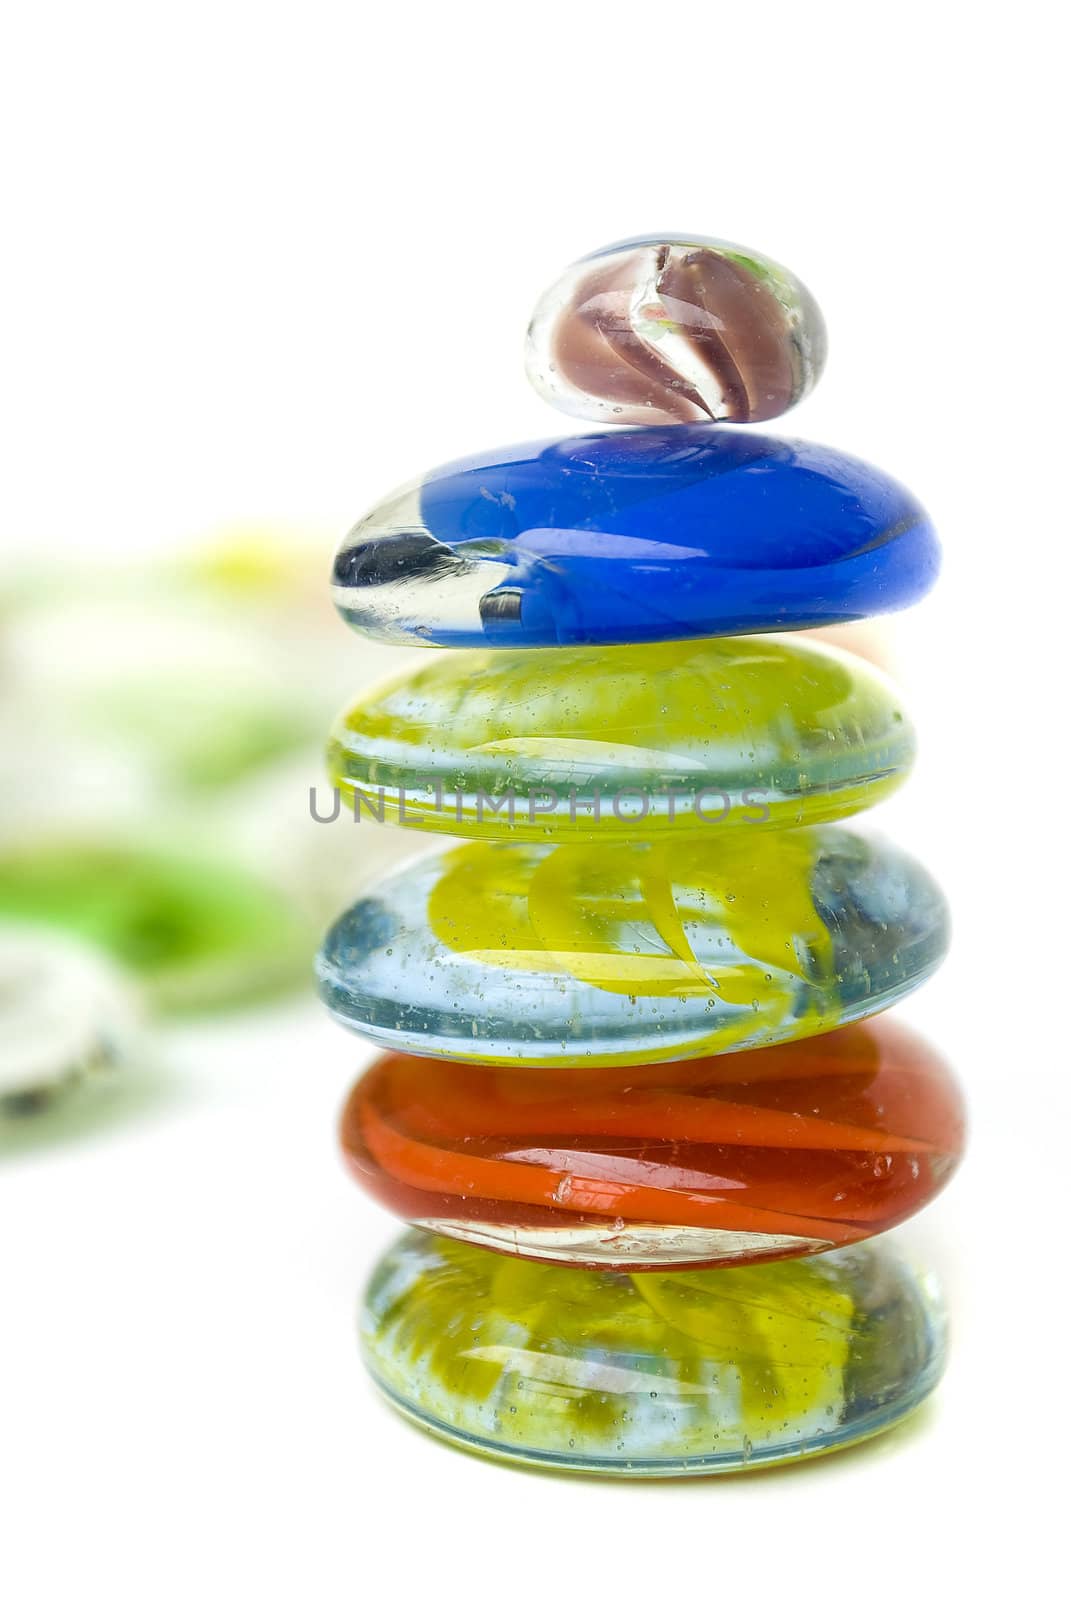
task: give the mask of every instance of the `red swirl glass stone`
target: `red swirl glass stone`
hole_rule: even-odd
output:
[[[895,1226],[927,1204],[949,1177],[963,1149],[962,1100],[952,1075],[930,1046],[906,1029],[881,1017],[814,1039],[705,1059],[616,1069],[524,1070],[438,1061],[396,1053],[383,1056],[355,1085],[342,1116],[341,1141],[351,1172],[379,1201],[419,1226],[530,1259],[625,1269],[710,1266],[803,1255],[855,1242]]]

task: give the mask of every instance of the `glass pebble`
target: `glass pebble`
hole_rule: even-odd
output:
[[[333,600],[343,618],[360,632],[388,643],[520,647],[614,644],[815,627],[895,610],[919,599],[935,580],[940,557],[934,531],[920,503],[896,481],[873,466],[824,445],[692,425],[578,436],[494,451],[445,465],[389,496],[354,526],[337,553],[333,574]]]
[[[0,924],[0,1112],[9,1115],[40,1109],[58,1093],[90,1075],[118,1067],[133,1054],[139,1038],[138,1009],[132,989],[122,972],[96,951],[58,933],[5,921]]]
[[[764,637],[580,650],[438,652],[365,693],[336,721],[328,751],[330,779],[363,815],[433,832],[492,839],[685,837],[783,827],[843,818],[883,799],[906,778],[914,757],[914,734],[891,685],[875,670],[844,652],[803,640]]]
[[[133,979],[149,1004],[169,1011],[244,1002],[300,982],[312,941],[303,916],[286,895],[245,868],[183,853],[104,840],[49,838],[29,841],[0,853],[0,915],[73,935],[112,957]]]
[[[597,422],[649,424],[702,421],[755,422],[779,417],[805,395],[819,379],[826,356],[826,329],[814,298],[796,276],[760,252],[713,238],[649,237],[610,245],[578,261],[545,293],[534,314],[528,336],[526,362],[529,378],[544,399],[570,415]]]
[[[738,831],[711,842],[671,840],[651,845],[580,843],[555,846],[472,844],[420,859],[386,879],[342,916],[328,933],[316,964],[322,996],[337,1020],[378,1044],[416,1054],[521,1066],[608,1066],[701,1056],[817,1035],[880,1011],[921,984],[939,964],[947,944],[947,913],[939,891],[920,865],[888,843],[831,828]]]
[[[938,1381],[944,1358],[944,1318],[930,1291],[885,1243],[866,1243],[809,1259],[705,1271],[627,1273],[577,1270],[505,1258],[458,1241],[410,1231],[383,1257],[368,1289],[361,1325],[365,1363],[387,1398],[412,1420],[447,1442],[499,1460],[560,1470],[638,1477],[702,1475],[773,1465],[848,1446],[890,1427],[916,1408]]]
[[[526,1259],[622,1269],[730,1265],[809,1254],[854,1243],[897,1225],[927,1204],[951,1176],[963,1148],[963,1101],[948,1068],[924,1041],[885,1017],[811,1039],[728,1055],[616,1069],[528,1072],[389,1053],[355,1084],[342,1117],[341,1141],[350,1172],[375,1198],[408,1221],[431,1231]]]

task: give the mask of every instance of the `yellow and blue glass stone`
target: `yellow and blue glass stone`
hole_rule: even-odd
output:
[[[385,642],[462,646],[544,647],[655,641],[792,629],[853,620],[912,604],[932,585],[940,561],[935,534],[921,505],[905,488],[877,468],[823,445],[692,424],[578,436],[487,453],[447,465],[390,496],[354,527],[337,554],[333,576],[334,603],[350,625]]]
[[[386,1397],[410,1419],[444,1440],[484,1455],[536,1467],[637,1477],[701,1475],[775,1465],[851,1445],[894,1425],[920,1404],[941,1376],[945,1345],[943,1316],[930,1291],[886,1244],[871,1242],[803,1260],[699,1271],[630,1274],[581,1270],[505,1258],[460,1242],[410,1231],[382,1259],[367,1291],[362,1322],[363,1351],[369,1370]]]
[[[650,844],[466,845],[414,861],[355,904],[330,929],[316,963],[322,996],[337,1020],[378,1044],[424,1056],[533,1067],[604,1066],[688,1058],[816,1035],[882,1010],[921,984],[941,961],[947,944],[947,911],[936,885],[917,863],[893,846],[834,827],[793,830],[742,830],[707,841],[672,839]]]
[[[838,820],[877,802],[905,780],[914,756],[914,735],[895,693],[881,675],[847,653],[807,641],[765,636],[745,639],[682,641],[591,650],[442,652],[365,693],[335,722],[327,762],[332,781],[363,814],[450,835],[495,838],[699,836]]]

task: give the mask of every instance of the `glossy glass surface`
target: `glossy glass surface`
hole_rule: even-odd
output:
[[[855,657],[810,641],[765,637],[579,650],[452,652],[437,655],[364,694],[336,723],[327,755],[330,777],[351,803],[360,794],[365,815],[451,835],[509,839],[577,836],[645,839],[657,834],[703,837],[838,819],[877,802],[904,781],[914,756],[914,734],[889,683]]]
[[[113,957],[135,980],[152,1005],[173,1009],[239,1002],[300,981],[311,944],[309,930],[289,899],[255,875],[220,862],[113,843],[48,840],[0,853],[0,915],[69,933]]]
[[[91,1073],[103,1072],[121,1064],[136,1048],[138,1033],[135,998],[121,971],[89,948],[53,932],[13,923],[0,923],[0,1115],[14,1115],[38,1109],[59,1092]]]
[[[493,451],[449,464],[384,500],[354,527],[335,558],[333,597],[349,624],[386,642],[467,646],[537,647],[642,642],[811,627],[897,609],[920,599],[936,577],[940,552],[923,508],[900,484],[874,467],[823,445],[693,425],[581,436]]]
[[[455,1445],[517,1463],[569,1471],[657,1477],[734,1471],[791,1461],[858,1442],[897,1422],[921,1402],[940,1377],[944,1353],[943,1320],[930,1291],[882,1244],[864,1244],[810,1259],[702,1272],[624,1274],[588,1272],[507,1259],[459,1242],[410,1231],[381,1261],[367,1292],[361,1332],[366,1363],[385,1395],[412,1420]]]
[[[349,1170],[378,1200],[406,1219],[437,1233],[529,1259],[620,1269],[728,1265],[803,1255],[860,1241],[902,1222],[932,1199],[958,1164],[964,1136],[962,1099],[948,1069],[925,1042],[885,1018],[813,1039],[725,1056],[596,1072],[585,1069],[528,1072],[393,1054],[381,1058],[355,1085],[342,1116],[341,1139]]]
[[[769,420],[785,412],[816,383],[825,361],[826,335],[820,312],[810,292],[791,272],[757,251],[713,238],[642,237],[607,246],[572,265],[539,301],[529,330],[526,363],[530,381],[545,399],[568,414],[601,423],[746,422]]]
[[[858,837],[843,829],[766,830],[757,828],[698,843],[672,841],[653,845],[465,846],[420,860],[387,879],[343,915],[328,934],[316,964],[323,997],[339,1021],[382,1045],[424,1055],[521,1065],[592,1066],[692,1057],[815,1035],[882,1010],[918,985],[935,969],[947,945],[946,907],[934,883],[916,862],[890,845]]]

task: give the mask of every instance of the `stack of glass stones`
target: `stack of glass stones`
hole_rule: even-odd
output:
[[[892,688],[861,661],[798,632],[904,606],[927,590],[938,568],[935,535],[918,501],[878,469],[828,448],[728,426],[778,416],[814,384],[824,360],[824,327],[811,295],[792,274],[757,253],[712,240],[638,239],[580,261],[543,298],[529,332],[529,375],[550,401],[591,422],[627,425],[470,458],[436,470],[375,508],[348,536],[335,562],[334,599],[347,622],[379,640],[444,647],[360,698],[337,720],[328,754],[334,783],[360,814],[465,841],[427,850],[348,910],[327,935],[317,964],[323,997],[338,1021],[388,1050],[355,1085],[342,1116],[343,1151],[356,1180],[414,1226],[378,1265],[365,1300],[362,1342],[372,1376],[402,1413],[445,1439],[487,1455],[558,1469],[643,1476],[714,1473],[793,1460],[860,1441],[903,1418],[931,1391],[943,1363],[942,1320],[928,1289],[877,1236],[912,1215],[940,1190],[962,1154],[963,1106],[947,1067],[920,1038],[877,1016],[928,978],[946,950],[946,908],[930,875],[904,851],[844,824],[902,784],[913,762],[913,732]]]

